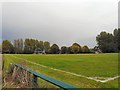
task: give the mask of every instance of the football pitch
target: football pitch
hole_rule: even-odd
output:
[[[118,78],[119,80],[118,71],[118,54],[116,53],[112,53],[110,54],[42,54],[44,55],[38,54],[4,54],[3,57],[4,62],[5,72],[7,72],[10,63],[15,63],[20,64],[27,67],[31,68],[31,69],[46,75],[56,79],[73,85],[82,88],[118,88]]]

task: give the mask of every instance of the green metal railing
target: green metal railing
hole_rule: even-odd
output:
[[[28,72],[34,75],[34,82],[37,82],[37,77],[42,79],[55,85],[59,87],[64,89],[71,90],[75,89],[76,90],[81,90],[79,88],[67,83],[60,81],[45,75],[32,70],[29,68],[23,66],[19,64],[15,64],[15,66],[27,71]]]

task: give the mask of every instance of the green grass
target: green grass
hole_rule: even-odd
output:
[[[17,57],[26,59],[32,62],[48,66],[54,68],[70,72],[86,76],[93,77],[113,77],[118,75],[118,55],[116,52],[115,54],[111,53],[112,54],[75,54],[75,55],[70,54],[60,55],[62,54],[52,55],[44,55],[26,54],[22,54],[12,55]],[[32,69],[44,74],[48,76],[50,76],[56,79],[69,83],[82,88],[117,88],[118,86],[118,79],[104,83],[93,81],[95,80],[89,80],[85,78],[80,77],[71,75],[69,74],[58,71],[51,70],[51,69],[38,66],[24,61],[25,60],[15,58],[10,55],[4,55],[3,59],[5,60],[5,69],[7,72],[9,63],[13,62],[14,63],[19,63]]]

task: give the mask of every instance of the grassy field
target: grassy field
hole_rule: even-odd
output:
[[[34,70],[44,74],[48,76],[50,76],[54,78],[71,84],[78,87],[83,88],[117,88],[118,86],[118,77],[117,79],[108,81],[103,83],[104,82],[95,81],[94,79],[101,80],[105,80],[108,78],[112,78],[116,76],[118,76],[118,56],[117,52],[116,54],[110,53],[112,54],[75,54],[75,55],[70,54],[66,55],[68,54],[60,55],[62,54],[52,55],[44,55],[26,54],[12,54],[14,55],[5,54],[3,55],[5,70],[7,72],[9,64],[10,63],[18,63],[28,67]],[[92,77],[94,80],[86,78],[87,77]],[[48,67],[44,67],[40,66],[40,65],[44,65]],[[58,69],[56,70],[54,70],[50,68]],[[58,70],[66,71],[64,72],[62,72]],[[66,72],[71,72],[69,73],[64,73]],[[37,64],[41,64],[39,65]],[[31,63],[32,62],[34,63]],[[73,74],[70,74],[71,73]],[[76,75],[73,75],[74,74]],[[84,77],[81,77],[82,76]]]

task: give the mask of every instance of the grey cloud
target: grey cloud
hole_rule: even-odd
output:
[[[50,2],[30,3],[3,3],[2,14],[2,19],[3,29],[2,27],[3,33],[3,39],[13,40],[17,38],[28,38],[26,37],[35,38],[41,40],[48,41],[52,43],[56,43],[60,45],[60,46],[65,45],[70,45],[74,42],[78,42],[82,45],[87,45],[93,48],[96,44],[95,38],[97,34],[98,34],[103,30],[107,31],[108,32],[112,32],[117,26],[117,22],[118,18],[117,13],[117,3],[109,2],[84,2],[72,3],[68,1],[69,2]]]

